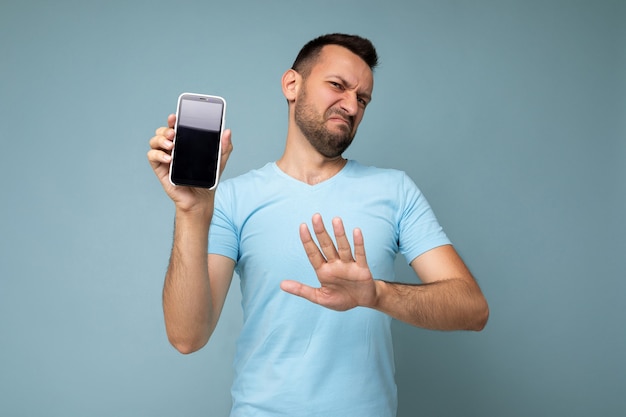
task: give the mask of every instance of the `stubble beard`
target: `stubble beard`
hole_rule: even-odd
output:
[[[324,117],[320,119],[317,112],[307,100],[306,90],[302,90],[295,105],[294,112],[295,122],[310,144],[322,155],[327,158],[335,158],[341,156],[345,150],[349,147],[354,137],[352,130],[354,120],[339,109],[331,108],[325,112]],[[341,132],[332,132],[327,128],[326,123],[329,117],[334,114],[338,114],[344,119],[348,120],[349,124],[341,127]]]

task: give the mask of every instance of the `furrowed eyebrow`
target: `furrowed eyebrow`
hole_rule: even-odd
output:
[[[366,99],[369,103],[372,99],[372,96],[370,94],[366,93],[358,93],[358,94],[361,98]]]
[[[345,86],[350,89],[353,88],[351,83],[349,83],[344,77],[334,74],[336,75],[330,75],[329,78],[335,78],[339,80]],[[368,102],[372,100],[371,94],[370,94],[366,92],[358,92],[357,90],[357,95],[362,98],[368,101]]]

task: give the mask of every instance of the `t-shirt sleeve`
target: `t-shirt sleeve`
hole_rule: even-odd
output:
[[[233,219],[234,214],[232,208],[233,203],[232,188],[229,183],[226,182],[219,185],[216,192],[214,213],[209,231],[208,246],[208,250],[209,254],[218,254],[232,259],[237,263],[239,255],[239,247],[238,230]]]
[[[403,183],[402,190],[404,198],[404,203],[402,208],[401,206],[399,225],[399,249],[408,263],[412,262],[416,257],[433,248],[451,243],[437,219],[428,202],[417,186],[408,175],[403,174]]]

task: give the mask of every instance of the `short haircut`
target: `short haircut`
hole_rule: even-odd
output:
[[[369,40],[359,36],[339,33],[333,33],[320,36],[310,41],[301,49],[294,62],[292,68],[304,77],[308,76],[313,65],[319,56],[323,47],[327,45],[336,45],[344,47],[361,58],[370,68],[373,72],[378,63],[378,58],[377,53],[373,45]]]

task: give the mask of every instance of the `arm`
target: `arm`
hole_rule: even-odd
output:
[[[320,216],[316,214],[313,218],[313,228],[319,243],[319,248],[314,242],[306,225],[301,225],[300,234],[305,250],[321,284],[321,288],[313,288],[294,281],[285,281],[280,285],[283,290],[329,308],[337,310],[345,310],[359,306],[374,308],[409,324],[430,329],[445,330],[463,329],[482,330],[488,318],[488,306],[477,284],[452,246],[448,245],[433,249],[413,260],[411,266],[425,284],[417,285],[391,283],[373,279],[367,263],[362,233],[358,228],[354,232],[354,258],[340,218],[333,219],[336,248],[325,229]]]
[[[211,219],[177,212],[173,247],[163,289],[163,306],[166,329],[170,343],[182,353],[191,353],[200,349],[207,343],[216,326],[223,307],[232,278],[235,264],[233,260],[219,255],[207,255],[208,225]]]
[[[170,342],[182,353],[190,353],[199,349],[206,344],[217,323],[220,314],[223,307],[234,269],[234,261],[217,255],[208,255],[208,232],[213,214],[215,191],[197,188],[176,186],[170,184],[168,177],[173,146],[175,115],[169,115],[168,126],[157,129],[155,136],[150,141],[149,162],[167,194],[175,202],[176,216],[173,247],[163,290],[163,304],[166,328]],[[230,130],[225,130],[222,139],[222,171],[231,152]]]
[[[376,302],[372,307],[384,312],[400,320],[416,326],[438,330],[482,330],[487,322],[489,312],[487,303],[479,287],[452,245],[445,245],[433,249],[421,255],[411,262],[411,266],[423,283],[415,285],[376,281]]]

